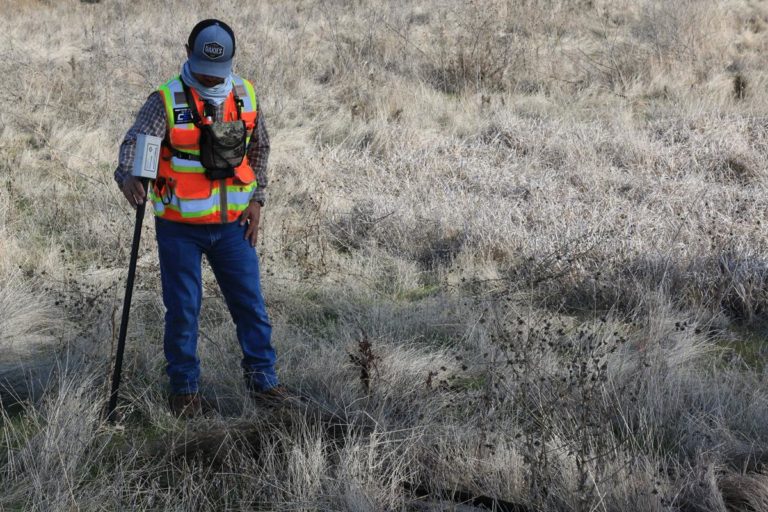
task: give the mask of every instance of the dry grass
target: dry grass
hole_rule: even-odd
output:
[[[768,441],[764,340],[768,327],[766,238],[768,9],[748,0],[403,2],[314,1],[258,2],[41,1],[0,5],[6,47],[0,68],[0,337],[3,409],[0,426],[0,509],[49,510],[406,510],[449,507],[444,500],[457,490],[556,511],[762,510],[766,505],[765,467]],[[161,340],[163,312],[152,222],[146,223],[124,375],[125,423],[120,429],[100,424],[134,218],[111,180],[118,144],[146,95],[180,67],[187,30],[198,20],[212,15],[232,22],[239,39],[237,71],[256,82],[272,139],[270,195],[258,249],[283,380],[310,396],[313,412],[264,413],[249,403],[237,373],[238,348],[226,308],[210,271],[205,271],[200,347],[204,392],[219,412],[196,422],[175,421],[166,411]]]

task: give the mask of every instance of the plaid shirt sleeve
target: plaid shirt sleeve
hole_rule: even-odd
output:
[[[263,113],[260,104],[257,108],[257,122],[252,133],[249,146],[247,152],[250,164],[256,175],[258,186],[251,197],[251,201],[257,201],[263,206],[266,200],[266,196],[265,189],[268,184],[268,178],[266,172],[270,148],[270,143],[264,120]]]
[[[137,134],[142,133],[164,138],[167,130],[167,123],[164,104],[159,92],[154,92],[148,98],[139,111],[133,125],[126,134],[119,150],[118,166],[114,173],[115,180],[121,188],[124,180],[132,174],[133,164],[135,155]]]

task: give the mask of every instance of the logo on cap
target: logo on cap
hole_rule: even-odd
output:
[[[217,42],[206,42],[203,48],[203,53],[210,59],[214,60],[219,58],[224,55],[224,46]]]

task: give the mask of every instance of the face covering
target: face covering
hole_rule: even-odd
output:
[[[225,101],[232,90],[233,86],[232,75],[230,74],[222,83],[212,87],[205,87],[193,76],[188,61],[182,66],[181,77],[184,83],[196,90],[203,100],[213,103],[214,105],[218,105]]]

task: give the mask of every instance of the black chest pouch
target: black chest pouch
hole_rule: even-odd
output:
[[[245,122],[241,120],[230,122],[217,122],[200,126],[201,134],[199,143],[201,164],[206,170],[206,176],[212,180],[230,178],[234,176],[234,169],[240,165],[245,157],[246,145],[246,131]]]
[[[222,122],[218,121],[210,124],[203,124],[192,94],[188,86],[182,82],[187,101],[189,106],[194,124],[199,128],[201,133],[199,143],[201,164],[205,169],[205,174],[208,179],[213,180],[232,178],[235,174],[235,168],[241,165],[246,153],[246,142],[247,134],[245,122],[241,118],[241,109],[242,103],[235,93],[235,99],[238,121]]]

